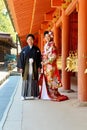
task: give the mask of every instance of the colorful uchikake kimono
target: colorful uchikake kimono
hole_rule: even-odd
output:
[[[43,74],[41,74],[39,81],[40,93],[40,97],[41,99],[45,99],[57,101],[67,100],[69,98],[66,96],[62,95],[58,92],[58,88],[62,86],[59,74],[59,70],[58,72],[56,61],[57,57],[57,51],[55,45],[53,41],[50,42],[45,44],[44,49],[44,51],[42,55],[43,72]]]

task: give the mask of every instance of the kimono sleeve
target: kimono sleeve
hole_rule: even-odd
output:
[[[37,50],[37,61],[38,69],[40,67],[41,69],[41,60],[42,62],[41,52],[39,48]]]
[[[24,54],[22,50],[18,58],[17,67],[23,69],[24,67]]]

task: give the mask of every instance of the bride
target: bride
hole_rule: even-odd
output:
[[[55,45],[53,41],[53,33],[51,32],[45,31],[44,34],[44,38],[46,42],[44,46],[44,50],[42,56],[42,64],[43,72],[40,77],[39,81],[40,93],[40,99],[46,99],[50,100],[59,101],[67,100],[68,98],[67,96],[63,95],[62,95],[58,92],[58,88],[62,86],[60,78],[59,72],[57,68],[56,62],[57,58],[57,50]]]

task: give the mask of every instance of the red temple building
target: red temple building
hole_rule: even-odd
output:
[[[70,79],[72,75],[76,76],[77,80],[78,94],[78,100],[81,101],[86,102],[87,100],[87,0],[4,0],[12,21],[21,43],[21,47],[27,46],[26,45],[26,35],[30,33],[34,34],[36,38],[35,44],[37,44],[40,48],[42,52],[44,43],[43,38],[43,34],[45,30],[50,30],[54,32],[54,41],[58,50],[58,63],[57,63],[60,68],[62,77],[62,83],[64,87],[63,89],[67,91],[67,90],[70,91],[71,89],[71,81]]]

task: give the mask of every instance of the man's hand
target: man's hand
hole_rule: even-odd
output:
[[[38,68],[38,73],[41,73],[41,70],[42,69]]]
[[[19,69],[19,72],[22,73],[23,73],[23,69]]]

